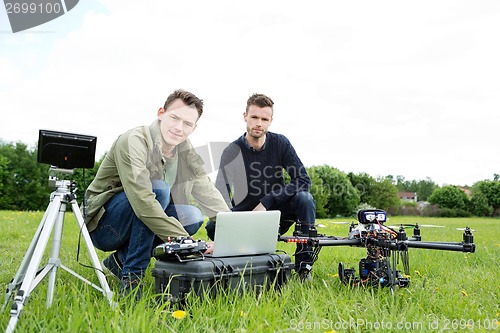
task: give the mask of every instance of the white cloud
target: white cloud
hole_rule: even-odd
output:
[[[271,2],[191,1],[182,2],[146,1],[140,3],[116,1],[87,1],[45,27],[53,33],[0,34],[0,108],[2,113],[0,139],[36,143],[39,128],[45,128],[98,136],[98,154],[102,154],[120,133],[131,127],[151,123],[167,95],[177,87],[193,91],[206,101],[205,112],[192,138],[200,146],[208,141],[232,141],[244,132],[245,126],[242,117],[247,96],[255,92],[267,93],[275,100],[275,121],[270,129],[288,135],[306,165],[329,164],[347,172],[367,172],[372,175],[402,175],[409,179],[423,179],[428,176],[438,183],[471,184],[499,173],[500,151],[495,134],[500,123],[499,106],[500,45],[495,42],[500,26],[500,7],[496,1],[447,1],[410,3],[397,1],[325,2],[275,1]]]

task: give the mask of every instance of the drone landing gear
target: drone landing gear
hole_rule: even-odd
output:
[[[388,258],[380,259],[374,259],[366,258],[360,260],[359,267],[359,277],[356,276],[355,268],[345,268],[343,263],[339,263],[338,270],[339,279],[344,284],[355,286],[362,285],[386,287],[390,287],[392,288],[396,286],[403,287],[408,287],[410,280],[406,277],[398,270],[393,270],[390,265]]]

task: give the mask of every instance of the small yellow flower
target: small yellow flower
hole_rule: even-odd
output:
[[[172,317],[176,318],[177,319],[182,319],[186,317],[187,316],[187,312],[182,310],[177,310],[172,313]]]
[[[326,332],[324,333],[336,333],[336,331],[335,330],[331,330]]]
[[[419,276],[422,274],[417,270],[415,270],[415,274]]]
[[[466,291],[465,290],[461,290],[462,295],[466,297],[468,297],[468,295]]]
[[[247,313],[243,311],[240,311],[240,317],[246,317]]]

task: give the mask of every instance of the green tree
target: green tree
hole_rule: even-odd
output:
[[[479,216],[490,216],[493,212],[493,206],[489,205],[487,197],[482,192],[478,191],[477,193],[473,193],[470,204],[471,208],[470,210],[474,215]]]
[[[403,176],[399,175],[396,178],[396,186],[400,192],[417,192],[417,197],[419,201],[427,201],[429,197],[435,189],[440,187],[428,177],[424,180],[418,180],[420,181],[412,180],[410,181],[405,179]],[[392,177],[393,176],[388,176],[385,178]]]
[[[366,173],[360,173],[356,174],[350,173],[348,175],[352,185],[360,192],[360,202],[367,204],[372,207],[375,207],[386,211],[394,207],[393,212],[399,207],[400,201],[398,194],[398,189],[391,177],[382,177],[375,179]]]
[[[488,204],[495,209],[500,208],[500,181],[488,180],[483,180],[473,185],[473,189],[480,192],[484,194],[488,200]]]
[[[404,176],[400,175],[397,175],[396,177],[395,184],[399,191],[403,192],[410,191],[409,189],[410,185],[410,181],[407,181]],[[394,176],[390,175],[385,178],[393,182],[394,183],[393,177]]]
[[[37,162],[37,151],[30,151],[24,143],[17,143],[15,144],[4,144],[0,146],[0,155],[4,160],[2,168],[2,188],[0,198],[0,209],[13,210],[44,210],[48,204],[50,192],[48,186],[48,166],[41,164]]]
[[[3,185],[7,176],[7,172],[8,160],[5,156],[1,155],[0,156],[0,198],[2,195],[2,191]]]
[[[372,190],[375,183],[375,179],[367,173],[359,173],[355,174],[351,172],[347,174],[347,175],[353,187],[357,189],[359,193],[360,197],[360,202],[370,204],[370,201],[372,201]],[[390,181],[392,180],[387,180]]]
[[[465,210],[468,206],[468,199],[466,194],[461,190],[455,186],[449,185],[437,189],[433,192],[429,198],[429,203],[437,205],[441,208],[458,209]]]
[[[370,191],[371,192],[370,199],[367,203],[373,206],[384,210],[397,209],[400,204],[400,199],[398,195],[398,190],[396,186],[389,180],[385,178],[378,178],[374,183]]]
[[[350,216],[354,214],[360,202],[360,198],[359,191],[355,188],[354,188],[346,174],[337,169],[327,165],[321,166],[314,166],[309,169],[314,170],[323,183],[323,189],[328,195],[328,204],[326,205],[329,217],[338,215],[345,216]]]
[[[316,218],[325,218],[329,216],[327,207],[330,193],[325,190],[324,184],[322,180],[315,171],[314,168],[307,168],[308,173],[311,179],[311,193],[315,201],[316,209]]]
[[[436,189],[440,187],[433,181],[428,177],[424,180],[421,180],[416,183],[416,185],[415,189],[410,191],[417,192],[417,196],[418,200],[423,201],[427,201],[429,197],[433,192]]]
[[[489,206],[490,206],[495,210],[500,208],[500,182],[496,181],[484,180],[485,181],[480,181],[474,184],[471,189],[473,194],[473,196],[477,195],[481,192],[486,198]]]

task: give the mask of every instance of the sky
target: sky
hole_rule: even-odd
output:
[[[270,130],[288,137],[305,166],[330,165],[344,172],[367,173],[372,176],[402,176],[407,180],[430,179],[439,185],[471,185],[500,173],[500,41],[500,0],[389,1],[232,1],[159,1],[82,0],[71,10],[51,22],[13,34],[4,7],[0,7],[0,137],[3,142],[22,142],[35,148],[40,128],[97,136],[97,160],[107,151],[118,135],[130,128],[153,123],[158,109],[172,91],[181,88],[191,91],[205,101],[204,113],[190,138],[195,146],[215,142],[231,142],[245,132],[244,112],[247,98],[254,93],[263,93],[275,100],[274,117]]]

